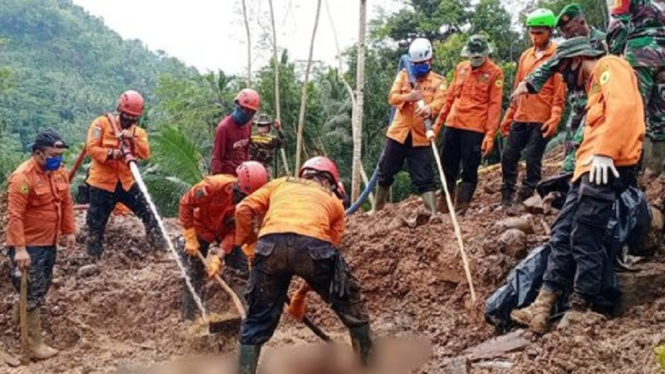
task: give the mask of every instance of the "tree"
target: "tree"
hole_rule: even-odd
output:
[[[364,99],[364,81],[366,25],[366,0],[360,0],[359,33],[357,48],[358,50],[357,75],[356,98],[353,110],[353,121],[352,125],[353,139],[353,155],[352,178],[351,198],[353,202],[358,198],[360,186],[360,175],[362,147],[362,123]]]
[[[276,121],[279,121],[281,124],[281,116],[279,75],[278,49],[276,37],[277,31],[276,32],[273,4],[272,0],[269,0],[270,14],[271,18],[272,32],[273,49],[274,65],[274,77],[275,85],[274,89],[275,97],[275,113]],[[290,174],[289,166],[284,147],[280,147],[280,152],[283,166],[287,175]]]
[[[314,43],[318,26],[321,4],[321,0],[317,0],[317,7],[309,52],[302,89],[301,100],[298,122],[298,127],[296,151],[296,157],[294,173],[297,173],[300,167],[300,160],[303,147],[303,130],[307,100],[308,82],[310,70],[312,64]]]
[[[248,19],[247,14],[247,9],[245,0],[241,0],[243,17],[244,19],[244,23],[246,32],[247,42],[247,87],[251,87],[251,47],[251,39],[250,28]]]

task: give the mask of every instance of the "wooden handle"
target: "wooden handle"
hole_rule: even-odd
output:
[[[244,307],[239,297],[228,285],[219,275],[215,274],[214,279],[219,283],[222,288],[231,298],[237,310],[241,316],[243,320],[246,318],[246,312]],[[208,263],[204,256],[199,252],[197,252],[197,256],[207,269],[208,267]]]
[[[20,292],[21,290],[20,299],[19,311],[20,317],[20,326],[21,344],[23,352],[23,356],[22,360],[25,364],[26,360],[29,362],[29,340],[28,333],[27,298],[27,288],[28,284],[27,274],[27,270],[21,270],[21,277]]]

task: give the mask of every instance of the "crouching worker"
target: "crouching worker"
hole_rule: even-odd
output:
[[[262,345],[271,338],[277,326],[286,301],[288,288],[294,275],[303,278],[322,299],[329,304],[341,320],[349,329],[354,350],[363,364],[367,365],[372,344],[368,312],[360,291],[359,282],[351,275],[350,270],[338,249],[345,229],[344,209],[337,193],[338,175],[335,163],[324,157],[316,157],[307,161],[299,171],[299,178],[288,177],[275,180],[245,199],[236,209],[236,244],[241,245],[254,242],[255,236],[253,223],[259,216],[264,216],[250,271],[249,290],[246,295],[249,306],[247,316],[241,328],[239,373],[255,374]]]
[[[62,140],[59,134],[50,129],[38,134],[32,148],[32,157],[17,168],[8,179],[8,210],[6,243],[9,248],[8,254],[12,265],[11,280],[16,292],[20,293],[22,272],[27,272],[27,294],[28,328],[30,348],[28,353],[32,359],[47,359],[58,354],[58,350],[46,345],[42,336],[41,309],[45,303],[45,298],[50,288],[57,252],[56,244],[60,235],[64,235],[68,249],[73,249],[75,242],[75,225],[73,209],[73,201],[70,194],[68,172],[61,164],[63,151],[68,147]],[[15,314],[16,325],[19,320],[19,303],[16,303]]]
[[[603,241],[614,204],[619,195],[636,182],[637,165],[640,157],[645,130],[644,110],[634,73],[628,62],[619,57],[611,56],[601,57],[606,53],[601,48],[593,47],[588,37],[576,37],[565,41],[557,49],[555,68],[561,72],[579,69],[588,83],[586,87],[588,97],[587,120],[582,142],[577,152],[575,168],[571,189],[552,229],[551,250],[542,287],[535,301],[530,306],[511,312],[511,318],[516,322],[527,326],[536,333],[545,333],[548,328],[551,308],[563,292],[573,287],[569,302],[572,309],[563,318],[573,321],[582,312],[592,309],[598,311],[604,309],[603,276],[607,266],[613,266],[603,245]]]
[[[177,247],[186,267],[195,292],[200,296],[203,286],[205,272],[210,278],[220,273],[222,261],[219,256],[214,256],[209,261],[209,266],[207,270],[198,257],[199,252],[206,258],[210,245],[217,241],[224,253],[224,262],[226,266],[238,271],[247,274],[247,260],[242,250],[234,245],[235,224],[234,223],[235,205],[248,195],[254,192],[267,182],[267,173],[265,169],[260,163],[253,161],[248,161],[241,164],[236,170],[238,177],[224,174],[209,176],[191,188],[180,200],[179,215],[179,221],[183,228],[183,237],[178,240]],[[183,290],[182,319],[187,320],[194,320],[196,312],[196,307],[194,299],[183,280]]]

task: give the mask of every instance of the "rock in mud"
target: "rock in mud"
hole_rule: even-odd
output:
[[[522,231],[518,229],[509,229],[501,235],[499,240],[501,251],[510,256],[515,258],[520,259],[525,257],[527,253],[527,239],[526,234]]]
[[[89,265],[82,266],[77,272],[77,276],[80,278],[85,278],[95,276],[99,274],[100,270],[97,265],[93,264],[89,264]]]
[[[665,294],[665,264],[649,263],[641,267],[638,272],[630,273],[619,273],[618,277],[621,290],[620,308],[624,312],[634,306],[653,302],[656,298]]]
[[[541,214],[544,212],[543,201],[540,196],[536,194],[527,199],[522,203],[525,207],[526,211],[533,214]]]

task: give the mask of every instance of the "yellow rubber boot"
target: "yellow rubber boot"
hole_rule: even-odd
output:
[[[558,297],[557,293],[541,288],[541,289],[535,301],[530,306],[517,310],[513,310],[511,313],[511,319],[519,324],[527,326],[533,333],[542,334],[546,333],[549,327],[549,322],[551,310],[556,302]]]

